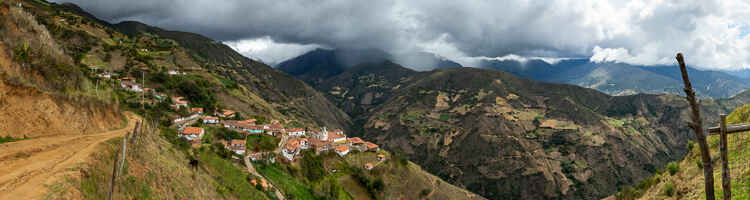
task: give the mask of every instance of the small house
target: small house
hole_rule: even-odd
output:
[[[249,126],[248,132],[252,134],[260,134],[264,132],[263,126],[256,125],[253,125]]]
[[[193,140],[202,138],[202,137],[204,134],[204,129],[199,127],[186,127],[186,128],[182,130],[182,136],[188,140],[192,141]]]
[[[204,112],[203,108],[197,107],[193,107],[195,108],[191,108],[191,112],[194,113],[203,114],[203,110]]]
[[[366,163],[364,167],[366,170],[372,170],[373,168],[373,164],[371,163]]]
[[[244,140],[240,140],[234,139],[230,141],[227,148],[232,151],[238,154],[242,155],[245,153],[246,147],[246,141]]]
[[[314,149],[316,153],[318,153],[332,149],[332,145],[333,146],[331,141],[324,141],[317,138],[313,138],[309,140],[310,146]]]
[[[341,146],[336,147],[335,152],[339,155],[343,157],[344,156],[350,152],[348,151],[350,151],[348,146],[344,145],[339,145]]]
[[[140,85],[134,82],[128,81],[123,81],[120,83],[121,87],[125,88],[125,89],[137,92],[141,92],[143,91]]]
[[[97,76],[101,78],[110,79],[112,76],[112,74],[107,72],[103,72],[105,73],[101,73],[97,75]]]
[[[223,110],[217,114],[219,117],[226,118],[230,118],[235,116],[235,112],[231,110],[225,110],[227,109]]]
[[[168,73],[168,75],[185,75],[185,72],[181,72],[176,70],[169,70]]]
[[[209,116],[205,116],[207,117],[204,117],[202,121],[204,122],[202,123],[209,124],[218,124],[219,122],[219,121],[218,117]]]
[[[343,134],[343,131],[338,130],[338,131],[329,132],[328,136],[328,140],[330,140],[335,143],[346,143],[347,141],[346,135]]]
[[[294,137],[289,137],[291,138],[288,138],[287,142],[283,150],[282,151],[282,155],[289,160],[292,161],[296,155],[300,152],[300,144],[298,138]]]
[[[301,128],[291,128],[293,129],[288,129],[287,131],[288,135],[293,136],[304,136],[305,134],[305,129]]]
[[[378,161],[383,161],[385,159],[385,155],[381,154],[378,154],[377,157]]]
[[[280,135],[278,134],[282,134],[286,131],[285,130],[281,124],[271,124],[270,127],[270,131],[266,132],[269,134],[273,136]]]
[[[364,151],[367,149],[363,140],[362,140],[358,137],[352,137],[354,138],[349,138],[347,144],[351,146],[352,148],[360,151]]]
[[[183,107],[187,108],[188,106],[188,101],[183,97],[173,97],[172,100],[174,104],[174,105],[178,110],[181,107]]]
[[[143,92],[147,94],[155,94],[157,93],[155,89],[151,88],[143,88]]]

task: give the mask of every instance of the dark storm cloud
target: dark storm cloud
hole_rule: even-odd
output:
[[[741,1],[679,1],[675,0],[655,1],[628,1],[570,0],[540,1],[518,0],[496,1],[430,1],[424,0],[396,1],[318,0],[246,0],[193,0],[69,0],[99,17],[111,22],[134,20],[169,29],[200,33],[221,41],[239,41],[269,36],[278,43],[315,44],[338,48],[378,48],[393,52],[427,51],[453,59],[468,61],[481,56],[492,57],[514,54],[525,56],[568,57],[595,56],[601,60],[613,60],[643,64],[670,63],[675,51],[682,51],[700,59],[695,61],[708,67],[725,68],[749,67],[750,53],[744,50],[750,47],[750,37],[741,33],[748,25],[748,3]]]

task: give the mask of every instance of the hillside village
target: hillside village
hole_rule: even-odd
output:
[[[348,137],[343,130],[339,129],[328,131],[326,127],[319,128],[303,127],[294,126],[292,122],[285,122],[286,126],[279,120],[273,120],[263,123],[254,118],[246,119],[241,118],[239,114],[232,110],[215,108],[210,110],[199,107],[191,107],[189,99],[181,96],[169,97],[171,108],[178,113],[187,113],[186,115],[174,114],[170,119],[178,131],[178,136],[190,144],[194,148],[199,148],[203,145],[209,146],[213,143],[221,144],[225,149],[233,153],[232,158],[245,160],[248,168],[248,173],[259,177],[263,188],[269,187],[266,181],[248,161],[259,162],[275,163],[277,157],[282,158],[283,162],[293,164],[302,157],[301,151],[311,149],[318,155],[327,152],[334,152],[342,158],[353,151],[362,152],[376,152],[376,163],[366,163],[361,167],[366,170],[371,170],[386,159],[386,155],[380,152],[379,146],[372,142],[366,141],[358,137]],[[168,94],[158,92],[154,89],[145,87],[132,77],[117,78],[122,89],[141,94],[143,99],[148,98],[154,101],[167,101]],[[225,128],[240,134],[242,138],[222,139],[216,141],[202,140],[207,134],[207,129],[215,129],[217,128]],[[261,149],[258,143],[252,144],[249,137],[272,137],[276,139],[273,149]],[[168,74],[174,76],[185,75],[185,72],[170,70]],[[111,78],[114,74],[106,72],[96,75],[105,78]],[[258,184],[256,180],[252,180],[254,186]],[[89,68],[96,69],[95,65]]]

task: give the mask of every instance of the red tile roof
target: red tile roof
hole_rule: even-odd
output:
[[[203,130],[202,128],[196,127],[187,127],[183,130],[183,134],[188,135],[199,135]]]
[[[240,144],[244,145],[246,144],[246,140],[242,140],[235,139],[231,140],[230,144]]]
[[[345,145],[341,145],[341,146],[336,147],[336,151],[341,152],[346,151],[350,148],[349,147]]]
[[[366,145],[368,149],[373,149],[378,148],[378,145],[370,142],[365,142]]]
[[[210,116],[206,116],[205,118],[204,116],[204,120],[218,120],[218,117]]]
[[[352,137],[354,138],[349,138],[348,141],[354,144],[361,144],[365,142],[358,137]]]
[[[203,108],[195,107],[190,109],[192,110],[190,111],[195,112],[203,112]]]

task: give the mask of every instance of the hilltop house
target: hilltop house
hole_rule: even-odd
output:
[[[209,124],[217,124],[219,123],[219,119],[216,117],[211,116],[207,116],[205,117],[204,117],[202,121],[204,122],[202,123]]]
[[[123,81],[120,83],[121,87],[122,87],[128,90],[130,90],[136,92],[141,92],[143,91],[140,85],[136,83],[129,81]]]
[[[349,147],[345,145],[341,145],[337,147],[336,146],[335,152],[339,155],[343,157],[344,156],[349,153]]]
[[[372,163],[366,163],[364,167],[366,170],[372,170],[373,168],[374,167]]]
[[[377,152],[379,150],[379,146],[378,145],[371,142],[365,142],[365,145],[367,149],[367,151],[373,151]]]
[[[186,128],[182,130],[182,137],[186,138],[188,140],[192,141],[196,139],[201,139],[204,134],[204,130],[203,128],[195,127],[186,127]]]
[[[385,155],[381,154],[378,154],[377,157],[378,161],[383,161],[385,159]]]
[[[302,128],[294,128],[287,130],[288,135],[293,136],[304,136],[305,134],[305,130]]]
[[[240,140],[234,139],[230,141],[227,147],[230,150],[238,154],[242,155],[245,153],[246,147],[246,141],[244,140]]]
[[[203,108],[197,107],[193,107],[195,108],[191,108],[191,112],[194,113],[203,114],[203,110],[204,112]]]

